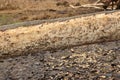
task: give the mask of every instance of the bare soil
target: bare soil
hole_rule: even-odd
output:
[[[120,80],[120,42],[118,39],[118,41],[98,43],[99,44],[94,44],[79,46],[62,50],[46,51],[33,54],[28,53],[28,55],[23,55],[21,56],[4,59],[0,59],[0,80]],[[67,5],[70,3],[74,5],[79,5],[88,3],[92,3],[97,0],[66,0],[68,3],[65,2],[65,0],[28,0],[17,0],[13,0],[13,1],[18,1],[16,4],[12,2],[10,2],[6,5],[3,4],[6,0],[1,0],[2,2],[0,3],[4,6],[0,6],[0,25],[9,24],[23,21],[36,20],[41,19],[39,20],[46,19],[50,19],[62,17],[66,17],[78,15],[82,14],[86,14],[100,11],[104,11],[102,9],[88,8],[83,8],[73,9]],[[25,3],[21,5],[20,4],[20,3]],[[11,3],[13,4],[11,7]],[[12,1],[12,0],[8,0],[9,1]]]

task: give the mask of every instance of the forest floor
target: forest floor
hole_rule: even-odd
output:
[[[51,51],[37,52],[39,53],[29,54],[28,52],[28,55],[21,56],[5,59],[0,60],[0,80],[119,80],[120,78],[120,41],[116,41],[112,42],[106,42],[94,44],[79,46],[62,50]]]

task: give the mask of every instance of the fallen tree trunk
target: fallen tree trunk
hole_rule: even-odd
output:
[[[99,42],[116,40],[120,40],[120,12],[118,11],[115,12],[106,14],[104,13],[94,15],[90,15],[81,17],[68,19],[61,21],[48,22],[42,23],[38,25],[34,26],[26,27],[20,27],[13,29],[9,29],[4,31],[0,31],[0,57],[12,56],[25,54],[37,52],[45,50],[49,50],[60,49],[73,46],[86,44]]]

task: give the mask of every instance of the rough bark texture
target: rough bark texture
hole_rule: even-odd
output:
[[[20,27],[13,29],[6,30],[4,31],[0,31],[0,57],[3,57],[17,55],[21,55],[27,53],[32,53],[45,50],[61,49],[67,47],[92,43],[99,42],[107,41],[118,40],[120,39],[120,13],[118,10],[117,12],[105,14],[105,13],[100,14],[92,15],[81,17],[70,19],[63,21],[58,21],[50,23],[43,23],[35,26],[27,27]]]

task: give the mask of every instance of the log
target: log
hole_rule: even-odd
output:
[[[93,14],[84,16],[80,16],[67,19],[59,20],[51,22],[45,22],[37,25],[26,27],[22,26],[11,29],[7,29],[3,31],[1,29],[0,34],[0,58],[11,57],[13,56],[26,54],[39,52],[40,51],[49,50],[62,49],[74,46],[82,45],[86,44],[90,44],[98,42],[103,42],[116,40],[120,40],[120,12],[118,11],[113,11],[115,12],[105,13],[105,12],[98,14]]]

